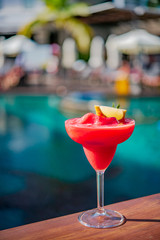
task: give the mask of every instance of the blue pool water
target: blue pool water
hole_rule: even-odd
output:
[[[96,205],[96,186],[95,173],[86,159],[81,146],[70,139],[67,135],[64,125],[64,121],[70,117],[79,116],[83,113],[71,111],[66,108],[64,109],[61,104],[64,100],[56,96],[17,96],[5,95],[0,97],[0,229],[8,228],[32,222],[59,216],[95,207]],[[156,193],[160,191],[160,102],[160,98],[107,99],[102,98],[102,103],[106,105],[111,105],[113,101],[119,101],[123,107],[128,107],[127,116],[136,119],[136,126],[133,134],[130,139],[118,146],[114,159],[111,164],[105,175],[105,204],[107,204]],[[84,104],[88,104],[91,99],[84,99]]]

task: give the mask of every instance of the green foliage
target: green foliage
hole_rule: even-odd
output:
[[[60,9],[64,7],[69,3],[66,3],[70,1],[64,0],[43,0],[44,3],[45,1],[45,5],[50,8],[55,9]]]
[[[89,48],[91,39],[92,32],[89,26],[83,23],[79,20],[75,18],[68,18],[66,19],[57,19],[55,22],[57,28],[61,28],[64,29],[70,33],[72,37],[76,40],[77,46],[83,53],[87,52]]]
[[[85,16],[89,14],[88,9],[88,7],[86,3],[80,2],[75,3],[71,3],[71,1],[67,0],[42,0],[45,2],[46,6],[52,10],[57,11],[60,13],[63,12],[64,15],[71,16]],[[64,13],[65,11],[65,15]]]
[[[78,16],[87,16],[89,13],[87,4],[86,4],[82,2],[78,2],[73,4],[70,0],[42,0],[46,3],[46,7],[43,12],[36,17],[33,21],[27,24],[23,27],[20,29],[19,34],[22,34],[26,36],[31,37],[32,33],[33,33],[35,28],[39,26],[47,24],[48,22],[52,23],[52,21],[57,28],[58,29],[64,29],[64,30],[69,32],[70,34],[75,40],[79,49],[79,51],[86,54],[89,50],[90,42],[93,34],[91,28],[80,20],[75,17]]]

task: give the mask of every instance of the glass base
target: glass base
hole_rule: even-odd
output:
[[[78,218],[79,222],[84,225],[88,227],[97,228],[109,228],[116,227],[122,225],[125,221],[125,220],[124,216],[117,212],[112,210],[107,210],[105,209],[100,211],[97,209],[92,209],[94,210],[89,210],[81,214]]]

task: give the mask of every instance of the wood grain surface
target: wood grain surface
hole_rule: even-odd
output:
[[[114,204],[104,207],[106,208],[119,211],[125,216],[126,220],[124,224],[120,226],[115,228],[105,229],[99,229],[89,228],[84,226],[79,223],[77,218],[79,213],[57,218],[39,222],[18,227],[0,231],[0,240],[64,240],[77,240],[81,239],[86,240],[98,239],[115,240],[160,240],[160,194],[156,194],[149,196],[135,199]]]

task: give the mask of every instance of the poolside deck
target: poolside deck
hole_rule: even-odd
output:
[[[136,89],[140,89],[135,91],[135,84],[130,84],[128,92],[122,93],[117,92],[117,90],[115,86],[115,82],[108,81],[104,79],[99,78],[96,76],[91,77],[86,79],[74,78],[71,73],[69,75],[58,77],[60,76],[54,76],[49,74],[45,75],[46,76],[41,75],[34,80],[30,81],[26,78],[24,82],[16,86],[9,87],[6,89],[0,88],[0,94],[7,94],[30,95],[47,95],[54,94],[62,97],[67,95],[69,93],[78,91],[79,92],[94,92],[102,94],[108,97],[120,97],[118,96],[127,97],[153,97],[160,96],[160,87],[153,87],[142,84],[143,85],[136,85]]]
[[[7,240],[33,240],[31,239],[38,240],[65,239],[69,240],[78,239],[88,240],[86,239],[95,239],[126,240],[133,240],[137,239],[150,240],[148,239],[156,240],[160,239],[160,194],[157,194],[149,196],[135,199],[114,204],[105,207],[111,209],[116,210],[122,213],[126,217],[126,222],[121,226],[116,228],[106,229],[95,229],[86,227],[80,224],[77,219],[79,213],[57,218],[26,225],[1,231],[0,234],[0,239]]]

